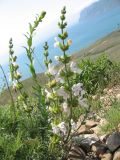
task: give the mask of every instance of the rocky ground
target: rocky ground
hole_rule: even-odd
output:
[[[94,113],[90,113],[88,116],[87,121],[86,119],[85,124],[80,127],[77,134],[75,135],[73,139],[74,139],[72,144],[71,149],[69,153],[68,160],[120,160],[120,131],[119,129],[116,131],[112,133],[108,134],[103,134],[100,127],[106,123],[107,123],[106,119],[102,118],[97,114],[95,119],[93,114]],[[99,97],[102,104],[105,109],[106,110],[110,108],[113,100],[120,100],[120,86],[113,86],[115,87],[103,89],[105,90],[104,91],[103,95]],[[93,96],[93,99],[96,99],[97,96]],[[81,119],[83,117],[80,117],[80,121]]]

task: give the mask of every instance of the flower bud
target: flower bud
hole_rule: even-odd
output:
[[[65,20],[65,16],[63,15],[60,17],[62,21]]]
[[[43,19],[45,17],[46,13],[47,12],[43,11],[42,12],[40,16],[40,19]]]
[[[54,57],[56,61],[59,61],[59,56],[56,56]]]
[[[44,56],[48,57],[48,51],[46,49],[44,52]]]
[[[17,57],[18,56],[14,56],[13,59],[14,63],[16,61]]]
[[[67,42],[68,46],[71,46],[72,44],[72,40],[70,38]]]

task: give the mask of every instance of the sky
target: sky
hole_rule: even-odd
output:
[[[24,35],[28,30],[28,23],[31,22],[31,24],[34,20],[37,13],[38,14],[43,10],[47,12],[47,13],[43,21],[40,25],[35,36],[34,43],[34,45],[36,45],[42,41],[45,40],[54,34],[58,31],[57,23],[59,19],[60,13],[61,10],[63,6],[67,6],[67,18],[68,26],[72,25],[78,22],[80,14],[80,11],[91,4],[98,0],[0,0],[0,64],[5,65],[8,61],[8,51],[9,53],[8,44],[9,40],[12,36],[13,40],[15,53],[17,55],[21,54],[25,51],[24,50],[22,46],[26,45],[25,41],[25,37]]]

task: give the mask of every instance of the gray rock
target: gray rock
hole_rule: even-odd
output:
[[[113,152],[118,148],[120,147],[120,132],[115,132],[108,137],[106,142],[107,146],[111,152]]]

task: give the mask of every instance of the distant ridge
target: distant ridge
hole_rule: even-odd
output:
[[[86,48],[81,50],[81,51],[74,54],[73,55],[73,59],[89,58],[95,59],[96,58],[102,54],[106,54],[111,60],[120,62],[120,30],[116,30],[118,31],[115,31],[111,33],[103,38],[97,41],[93,44]]]
[[[95,2],[89,6],[82,10],[82,12],[81,12],[79,21],[84,22],[85,22],[91,19],[98,18],[105,15],[105,14],[109,14],[108,13],[113,11],[111,10],[114,10],[118,8],[120,8],[120,0],[100,0],[96,2]]]

